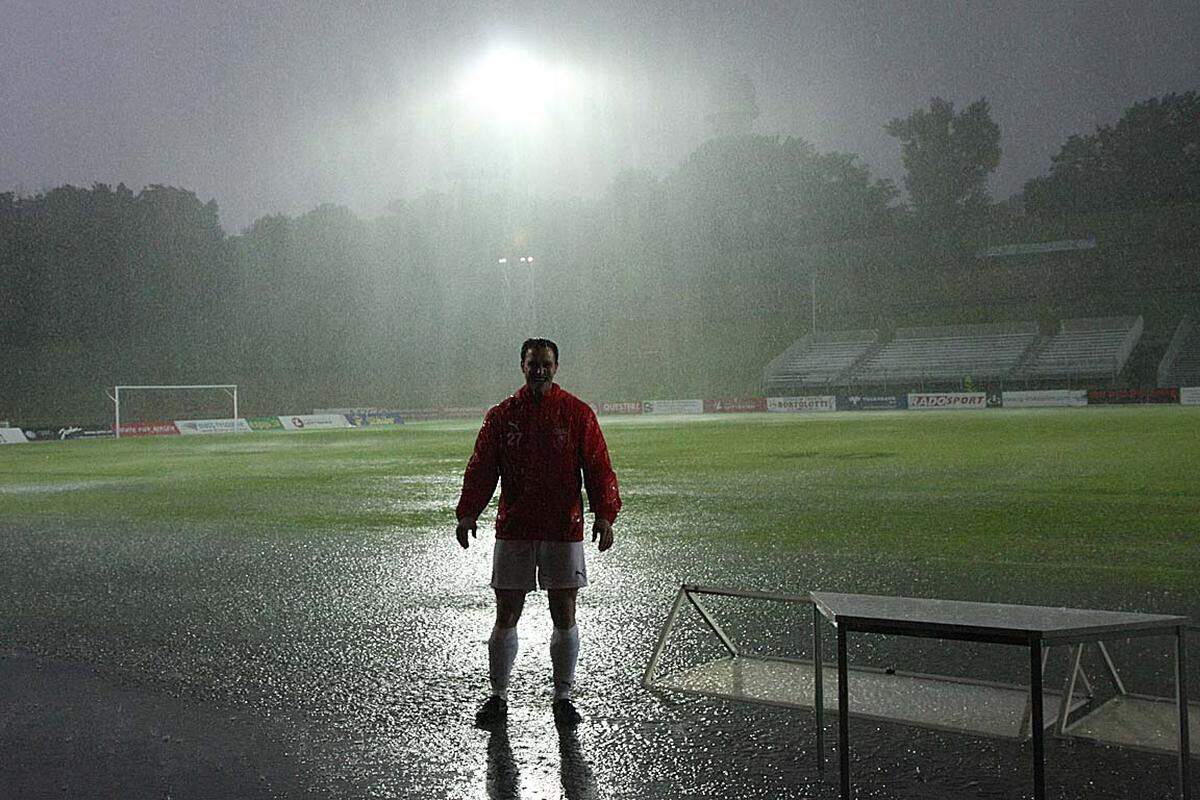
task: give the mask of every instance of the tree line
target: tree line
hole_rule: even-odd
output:
[[[836,243],[954,238],[964,226],[1001,224],[1015,211],[988,198],[985,181],[1001,161],[1000,133],[983,98],[956,112],[952,103],[937,99],[885,127],[901,147],[908,201],[851,153],[820,152],[802,138],[735,134],[709,139],[665,176],[626,171],[599,198],[563,203],[468,184],[394,204],[380,218],[362,219],[342,207],[321,206],[299,216],[265,216],[236,236],[221,230],[217,206],[180,187],[62,186],[34,196],[0,193],[0,333],[8,366],[1,377],[0,418],[107,414],[101,387],[122,383],[237,382],[250,410],[266,413],[345,405],[449,405],[492,401],[514,385],[516,344],[529,334],[557,337],[564,350],[564,380],[597,399],[747,391],[765,362],[808,327],[812,293],[834,281],[844,296],[871,281],[870,267]],[[1200,202],[1200,106],[1195,91],[1136,103],[1113,125],[1067,139],[1046,175],[1030,180],[1021,199],[1026,214],[1042,218]]]

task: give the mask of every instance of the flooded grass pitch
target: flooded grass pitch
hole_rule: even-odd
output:
[[[549,617],[534,597],[522,619],[508,730],[490,735],[470,723],[486,688],[486,638],[491,626],[489,519],[466,554],[453,541],[453,508],[476,426],[421,424],[395,430],[60,443],[0,449],[0,669],[32,660],[82,686],[81,668],[123,709],[146,697],[145,727],[162,717],[231,720],[156,734],[155,758],[177,768],[166,777],[173,796],[513,797],[836,797],[836,769],[816,772],[812,714],[642,690],[639,680],[674,592],[682,581],[786,592],[820,589],[1191,614],[1199,613],[1195,467],[1200,461],[1199,415],[1187,408],[1004,412],[605,420],[605,430],[626,501],[613,551],[589,554],[593,585],[582,593],[578,702],[587,719],[574,735],[559,735],[549,714]],[[1029,745],[854,720],[853,768],[858,797],[1019,797],[1030,793]],[[1172,757],[1064,740],[1050,742],[1047,765],[1051,797],[1172,797],[1176,791]],[[996,647],[861,637],[851,661],[1021,682],[1024,656]],[[741,643],[807,655],[807,615],[733,601],[713,607]],[[1114,645],[1114,657],[1137,690],[1169,695],[1173,675],[1165,641]],[[700,628],[683,626],[663,665],[668,669],[709,652]],[[258,753],[261,763],[217,770],[197,789],[183,773],[233,751]],[[119,746],[75,760],[77,797],[100,785],[85,774],[120,761]],[[0,774],[33,763],[2,752]],[[60,732],[84,741],[89,731]]]

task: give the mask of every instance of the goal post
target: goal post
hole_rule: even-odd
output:
[[[114,436],[120,439],[121,431],[121,398],[122,392],[137,391],[177,391],[200,390],[222,390],[232,398],[232,417],[235,421],[233,430],[237,431],[238,407],[238,386],[234,384],[190,384],[188,385],[119,385],[114,387],[114,392],[111,398],[114,403]]]

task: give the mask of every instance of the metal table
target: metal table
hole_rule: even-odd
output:
[[[814,609],[814,657],[815,710],[817,717],[818,753],[822,752],[823,718],[820,619],[821,615],[837,628],[837,644],[840,788],[842,800],[850,800],[849,743],[849,698],[847,652],[847,635],[851,632],[888,634],[1022,646],[1029,648],[1034,794],[1035,800],[1045,799],[1042,652],[1044,647],[1095,642],[1105,639],[1165,635],[1175,635],[1176,697],[1179,722],[1179,773],[1182,799],[1190,800],[1185,628],[1187,617],[1094,610],[820,592],[811,592]]]

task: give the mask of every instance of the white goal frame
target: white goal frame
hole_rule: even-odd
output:
[[[221,389],[232,397],[232,417],[235,421],[234,426],[235,433],[238,427],[236,421],[238,417],[238,386],[234,384],[209,384],[207,385],[120,385],[114,387],[114,393],[111,397],[114,403],[114,436],[120,439],[120,427],[121,421],[120,412],[121,394],[122,390],[146,390],[150,391],[159,390]]]

